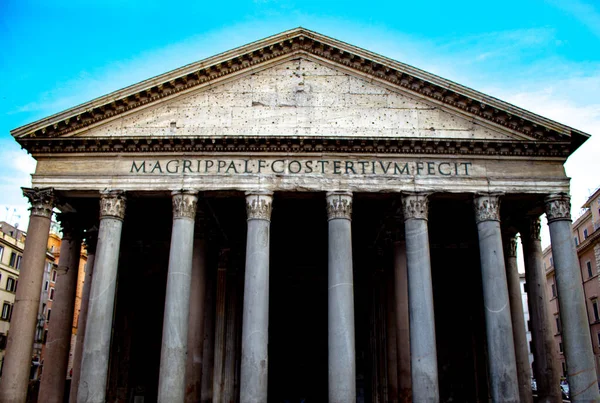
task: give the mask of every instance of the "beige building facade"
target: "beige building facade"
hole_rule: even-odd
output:
[[[530,374],[514,239],[518,232],[524,233],[534,342],[540,394],[551,400],[560,394],[548,327],[539,216],[546,211],[553,241],[571,239],[569,183],[562,164],[589,135],[447,80],[300,27],[181,68],[15,130],[12,136],[38,160],[31,189],[23,189],[32,202],[31,233],[24,254],[32,281],[21,293],[39,293],[41,274],[35,259],[48,237],[48,210],[55,206],[64,213],[61,265],[51,322],[56,320],[56,307],[75,298],[72,274],[80,256],[74,252],[64,261],[63,248],[79,249],[83,230],[97,226],[97,244],[88,258],[89,291],[83,286],[81,320],[86,321],[79,368],[70,395],[79,402],[156,401],[162,402],[227,401],[254,402],[294,400],[342,402],[427,401],[531,401]],[[558,288],[570,293],[561,304],[561,316],[573,331],[565,348],[572,391],[582,399],[599,399],[597,388],[589,389],[589,340],[583,292],[570,242],[557,252]],[[18,358],[31,353],[9,337],[9,375],[0,380],[0,401],[20,401],[22,376]],[[64,374],[61,369],[41,382],[49,401],[61,401]],[[24,304],[17,310],[21,328],[27,331],[29,308]],[[531,284],[538,282],[538,295],[531,299]]]

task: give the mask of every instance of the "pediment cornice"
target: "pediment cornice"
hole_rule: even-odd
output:
[[[569,155],[590,136],[589,135],[468,88],[407,65],[302,28],[297,28],[189,65],[105,96],[14,130],[10,133],[29,151],[33,139],[54,139],[71,136],[92,126],[196,88],[213,84],[230,76],[257,69],[261,65],[294,55],[305,55],[323,60],[418,96],[510,131],[519,133],[535,141],[569,143]]]
[[[36,138],[27,140],[28,150],[34,154],[113,153],[147,153],[151,154],[164,153],[187,153],[260,154],[264,153],[291,154],[322,154],[329,153],[362,154],[445,155],[523,157],[533,157],[566,159],[570,153],[570,142],[503,140],[428,139],[422,138],[336,138],[332,139],[311,137],[262,137],[228,136],[219,138],[205,137],[168,138],[164,137],[140,138],[94,138],[86,139],[74,137],[51,139]]]

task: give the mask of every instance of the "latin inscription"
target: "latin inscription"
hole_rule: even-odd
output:
[[[465,161],[413,161],[391,160],[344,160],[326,159],[306,160],[284,159],[173,159],[171,160],[146,160],[132,161],[129,173],[157,175],[164,174],[215,175],[242,175],[247,174],[282,175],[343,175],[378,176],[382,175],[399,176],[470,176],[473,163]]]

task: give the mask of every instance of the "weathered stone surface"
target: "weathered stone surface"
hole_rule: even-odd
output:
[[[326,64],[303,58],[282,62],[259,72],[241,77],[225,83],[180,96],[165,103],[150,107],[138,113],[127,115],[85,133],[85,136],[135,136],[252,135],[321,135],[366,137],[371,136],[391,137],[395,136],[482,139],[508,139],[512,137],[481,125],[460,115],[441,110],[439,106],[420,100],[406,93],[395,91],[372,83],[363,78],[351,75]]]

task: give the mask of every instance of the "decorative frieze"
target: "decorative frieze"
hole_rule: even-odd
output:
[[[499,195],[493,195],[485,195],[477,196],[474,200],[474,205],[475,217],[476,223],[487,221],[500,221],[500,202]]]
[[[353,198],[352,193],[348,192],[328,192],[326,196],[327,206],[327,212],[328,220],[337,219],[344,219],[351,220],[352,212],[352,206]]]
[[[187,218],[193,220],[195,220],[197,205],[198,198],[196,192],[178,191],[174,191],[172,194],[172,199],[173,215],[174,219],[183,218]]]
[[[428,195],[421,193],[416,193],[414,194],[403,194],[402,199],[402,203],[404,218],[404,220],[413,219],[419,219],[428,220]]]
[[[546,215],[549,223],[554,221],[565,220],[571,220],[570,209],[571,211],[570,196],[566,194],[557,194],[546,197],[545,202]]]
[[[126,201],[125,192],[118,190],[105,190],[101,192],[100,207],[100,219],[108,217],[115,218],[122,220],[125,215]]]
[[[272,209],[272,192],[251,192],[246,194],[246,206],[247,220],[258,219],[270,221]]]
[[[47,218],[51,218],[53,208],[55,204],[56,200],[53,188],[42,188],[44,189],[36,188],[22,188],[23,195],[29,199],[31,206],[30,210],[32,215],[45,217]]]

